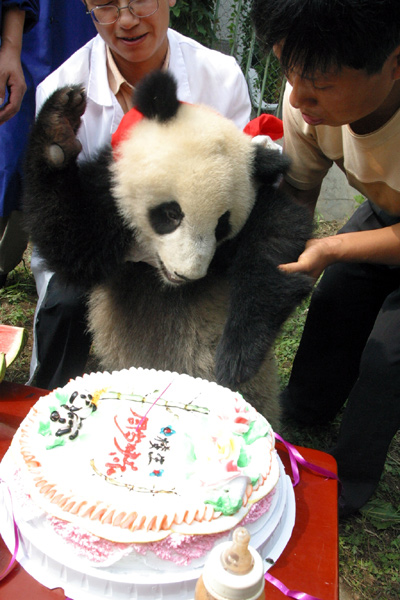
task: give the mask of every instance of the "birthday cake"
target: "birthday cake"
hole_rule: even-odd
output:
[[[79,557],[79,564],[86,574],[101,570],[103,578],[135,581],[135,571],[143,576],[146,569],[156,574],[156,581],[163,581],[162,572],[175,573],[175,581],[186,579],[188,567],[195,570],[203,566],[208,553],[216,543],[226,540],[235,527],[244,524],[269,556],[287,519],[287,488],[283,471],[275,449],[274,434],[268,422],[237,393],[207,381],[173,373],[131,368],[125,371],[110,373],[93,373],[77,379],[39,399],[22,423],[5,458],[6,468],[4,476],[12,493],[18,525],[31,543],[40,547],[39,536],[50,536],[53,552],[57,553],[58,538],[63,563],[68,564],[65,556],[71,555],[71,566],[76,567],[74,556]]]

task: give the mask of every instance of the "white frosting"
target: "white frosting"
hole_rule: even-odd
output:
[[[239,394],[210,382],[174,373],[140,369],[131,369],[115,373],[97,373],[69,382],[66,387],[40,399],[23,422],[12,443],[12,456],[27,483],[27,490],[35,502],[51,515],[76,524],[103,538],[118,542],[150,542],[162,539],[172,533],[189,534],[205,534],[231,530],[247,513],[252,505],[268,494],[278,482],[279,470],[271,427]],[[63,417],[69,413],[61,407],[75,391],[91,396],[98,409],[93,411],[88,399],[77,398],[70,406],[77,408],[70,433],[57,436],[56,432],[69,426],[49,419],[53,410]],[[78,431],[74,440],[68,438]]]

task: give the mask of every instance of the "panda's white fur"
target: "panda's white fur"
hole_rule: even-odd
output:
[[[118,156],[112,168],[114,179],[113,191],[120,211],[128,226],[134,224],[137,233],[135,241],[149,262],[161,261],[169,274],[178,273],[189,280],[199,279],[205,276],[216,249],[215,231],[219,217],[229,209],[231,230],[229,237],[234,237],[243,226],[254,204],[256,191],[252,174],[254,151],[250,137],[245,135],[229,120],[222,118],[207,107],[181,104],[175,117],[165,123],[145,119],[136,125],[131,136],[122,142],[118,150]],[[172,200],[177,200],[184,214],[184,218],[180,226],[173,232],[167,235],[156,235],[148,219],[149,209]]]
[[[137,298],[129,305],[131,317],[125,309],[122,315],[121,299],[114,295],[112,287],[106,284],[98,286],[90,296],[90,326],[93,336],[96,353],[107,370],[119,370],[133,365],[188,374],[215,382],[215,353],[223,331],[229,299],[229,286],[226,280],[218,278],[210,281],[204,287],[204,293],[194,298],[192,302],[178,300],[175,306],[167,302],[162,305],[155,299],[149,299],[150,290],[146,289],[146,298]],[[278,428],[280,411],[278,403],[278,393],[279,387],[275,360],[272,349],[267,355],[259,371],[250,381],[234,387],[240,390],[246,399],[265,415],[274,427]]]
[[[95,350],[107,371],[135,366],[173,371],[212,380],[239,390],[277,429],[279,420],[278,385],[272,345],[284,320],[312,287],[309,279],[302,275],[287,275],[277,268],[280,263],[296,260],[312,231],[308,213],[279,192],[275,185],[288,163],[279,153],[258,148],[236,126],[207,107],[181,104],[176,99],[176,83],[168,73],[153,73],[137,87],[136,100],[143,117],[112,151],[108,148],[88,163],[77,163],[79,148],[75,136],[85,106],[84,95],[79,86],[59,90],[45,103],[34,126],[27,155],[25,210],[33,241],[50,266],[63,280],[87,288],[89,319]],[[56,153],[51,150],[56,144],[61,151]]]

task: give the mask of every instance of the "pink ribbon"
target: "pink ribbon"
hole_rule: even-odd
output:
[[[328,470],[313,464],[305,460],[296,447],[283,439],[279,434],[275,433],[275,438],[280,441],[284,445],[288,452],[293,476],[293,488],[300,482],[299,464],[315,472],[328,478],[337,480],[340,486],[340,481],[336,474]],[[304,592],[290,590],[280,581],[268,572],[265,572],[265,580],[272,584],[286,596],[298,600],[321,600],[311,595]]]
[[[265,575],[265,579],[281,591],[285,596],[298,600],[321,600],[313,596],[306,593],[297,591],[289,590],[284,584],[274,577],[268,572]]]
[[[139,430],[146,418],[151,409],[153,408],[158,401],[173,383],[173,381],[172,381],[170,382],[169,382],[165,389],[162,391],[149,408],[138,424],[135,431],[136,432]]]
[[[341,488],[341,484],[339,479],[337,475],[331,471],[319,466],[313,464],[304,459],[304,458],[300,453],[295,446],[284,440],[279,434],[275,433],[275,438],[284,444],[287,450],[289,455],[291,468],[293,475],[293,488],[299,483],[300,479],[298,464],[300,464],[304,467],[309,469],[318,474],[325,476],[326,478],[333,479],[337,480],[339,485],[339,490]]]
[[[0,575],[0,581],[2,581],[9,573],[12,569],[16,560],[17,555],[19,547],[19,536],[18,527],[14,517],[14,512],[12,503],[12,499],[11,492],[8,486],[4,480],[0,477],[0,483],[3,483],[6,487],[10,496],[11,507],[11,511],[13,516],[14,540],[15,540],[14,545],[14,552],[10,561],[8,565],[4,571]]]

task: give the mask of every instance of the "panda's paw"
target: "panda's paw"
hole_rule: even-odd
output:
[[[85,110],[86,104],[86,98],[84,90],[81,86],[69,86],[56,90],[46,102],[39,114],[37,121],[37,127],[43,139],[44,157],[47,163],[54,167],[62,167],[71,161],[75,159],[81,150],[81,144],[76,136],[81,121],[81,117]]]
[[[215,372],[217,383],[232,388],[253,378],[259,370],[263,362],[265,355],[265,348],[260,348],[258,352],[253,345],[241,344],[237,338],[227,336],[223,336],[217,348],[215,363]]]

